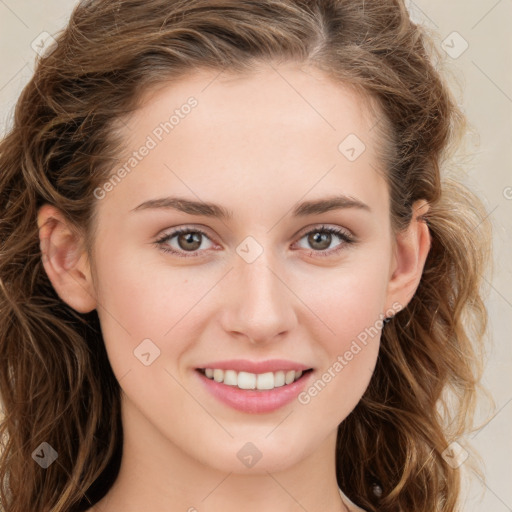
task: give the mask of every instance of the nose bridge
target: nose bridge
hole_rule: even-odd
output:
[[[233,297],[233,302],[228,306],[230,310],[231,325],[224,326],[230,331],[234,331],[244,334],[255,342],[269,340],[281,333],[291,329],[295,318],[292,299],[293,295],[285,284],[285,276],[279,275],[281,266],[274,259],[270,249],[264,249],[255,259],[240,257],[237,262],[232,277],[237,290]],[[254,250],[253,246],[250,250]]]

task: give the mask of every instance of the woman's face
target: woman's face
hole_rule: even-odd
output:
[[[258,470],[276,471],[314,453],[323,441],[334,439],[337,426],[348,416],[365,392],[376,363],[383,318],[399,310],[399,295],[390,285],[396,265],[390,221],[388,191],[376,157],[375,118],[367,114],[360,97],[315,71],[283,66],[261,66],[257,73],[245,76],[201,72],[155,91],[124,127],[127,150],[108,183],[96,190],[98,221],[93,256],[97,309],[110,362],[123,391],[124,421],[136,425],[142,435],[168,442],[205,464],[226,471],[248,472],[255,456]],[[294,378],[292,369],[309,369],[293,384],[282,384]],[[213,381],[202,373],[205,368],[216,369]],[[239,389],[258,385],[268,390]]]

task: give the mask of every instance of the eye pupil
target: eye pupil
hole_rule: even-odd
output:
[[[313,234],[309,235],[308,240],[315,249],[324,250],[328,248],[331,243],[331,239],[332,235],[330,233],[322,232],[316,232]],[[315,247],[315,243],[320,243],[321,247]]]
[[[193,251],[198,249],[201,244],[201,239],[200,241],[201,233],[188,232],[188,233],[178,235],[178,243],[181,249]],[[183,240],[187,244],[192,244],[192,247],[182,244]]]
[[[182,229],[165,236],[156,243],[166,252],[181,254],[183,256],[189,256],[183,253],[192,253],[189,255],[199,255],[205,252],[200,250],[202,243],[203,237],[210,238],[200,230]],[[320,256],[336,253],[343,249],[348,244],[353,243],[351,238],[340,230],[335,229],[322,226],[322,228],[317,228],[310,231],[302,237],[307,237],[307,242],[312,249]],[[336,250],[329,250],[332,240],[333,235],[341,240],[341,243]],[[170,241],[177,239],[178,250],[164,248]]]

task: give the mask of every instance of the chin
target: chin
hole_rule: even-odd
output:
[[[280,441],[276,440],[272,441],[265,438],[243,441],[238,437],[226,444],[224,449],[218,445],[214,447],[204,447],[208,455],[204,458],[204,451],[199,458],[203,464],[223,472],[231,472],[237,474],[263,474],[279,472],[287,469],[298,463],[301,459],[302,450],[297,449],[296,445],[292,448],[289,444],[285,445]],[[303,458],[308,455],[302,454]]]

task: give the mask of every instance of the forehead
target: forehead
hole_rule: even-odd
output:
[[[130,118],[126,119],[124,128],[125,152],[120,159],[120,165],[134,159],[133,153],[145,146],[152,146],[129,172],[129,176],[108,196],[123,202],[123,211],[127,211],[143,200],[178,191],[210,201],[214,190],[216,202],[233,202],[227,191],[236,184],[238,196],[266,197],[268,205],[287,194],[289,201],[297,201],[308,192],[337,191],[352,195],[365,196],[365,202],[375,202],[383,188],[373,190],[383,178],[376,173],[380,164],[377,154],[376,118],[367,100],[348,87],[335,82],[318,70],[291,64],[282,65],[266,64],[242,74],[205,70],[197,71],[172,82],[163,82],[150,90],[141,98],[140,106]],[[278,194],[273,199],[271,192]]]
[[[238,128],[258,128],[257,122],[263,120],[274,125],[285,124],[289,130],[296,124],[299,129],[308,128],[312,131],[341,133],[348,128],[362,137],[367,133],[368,125],[373,126],[380,113],[377,104],[369,95],[363,96],[347,83],[336,81],[317,68],[290,62],[279,64],[259,63],[246,72],[236,72],[229,70],[218,70],[200,69],[186,74],[170,82],[163,82],[150,88],[141,96],[138,109],[127,122],[130,127],[151,128],[144,120],[153,121],[165,119],[167,114],[184,105],[192,95],[201,107],[194,110],[194,117],[198,123],[208,121],[216,125],[223,121],[246,120]]]

